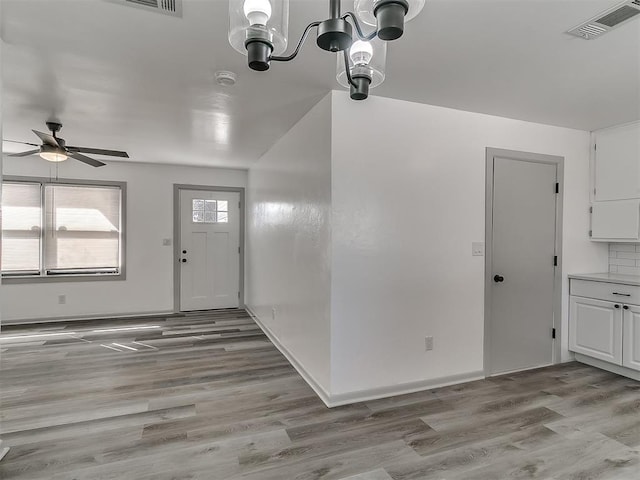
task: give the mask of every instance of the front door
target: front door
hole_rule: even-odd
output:
[[[490,316],[487,330],[488,338],[485,370],[490,375],[548,365],[553,362],[553,346],[555,270],[554,262],[556,238],[557,164],[510,158],[505,152],[505,156],[495,155],[488,160],[493,162],[492,219],[492,235],[490,277]]]
[[[180,281],[180,311],[187,311],[239,307],[240,261],[240,194],[235,192],[181,189],[179,197],[180,205],[180,241],[179,245]]]

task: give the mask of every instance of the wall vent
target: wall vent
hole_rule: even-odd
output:
[[[640,0],[628,0],[623,3],[607,10],[571,29],[567,31],[567,33],[589,40],[597,38],[610,31],[635,18],[640,18]]]
[[[115,3],[134,7],[178,17],[182,17],[182,0],[104,0],[111,3]]]

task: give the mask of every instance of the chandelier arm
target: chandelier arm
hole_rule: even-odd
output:
[[[347,76],[348,84],[352,86],[357,88],[357,86],[354,82],[352,78],[350,70],[349,58],[346,48],[344,51],[343,49],[343,53],[345,64],[345,71]]]
[[[271,62],[272,61],[287,62],[293,60],[298,54],[309,33],[311,29],[319,26],[322,23],[318,21],[317,22],[313,22],[308,25],[305,29],[298,43],[296,48],[291,55],[287,56],[274,56],[270,57]]]
[[[369,41],[373,39],[377,36],[377,30],[373,31],[369,35],[365,35],[358,20],[356,16],[353,12],[347,12],[340,18],[344,20],[350,18],[355,27],[359,39],[365,41]]]

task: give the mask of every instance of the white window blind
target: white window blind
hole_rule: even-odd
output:
[[[41,203],[41,183],[4,183],[2,194],[2,272],[10,274],[40,274],[40,269],[42,214]]]
[[[102,274],[121,276],[123,260],[122,229],[123,185],[90,185],[70,182],[52,183],[41,181],[9,180],[3,184],[2,207],[3,211],[2,234],[2,274],[6,277],[45,277]]]
[[[49,273],[68,273],[78,271],[109,271],[116,272],[120,264],[120,189],[115,187],[62,185],[45,185],[45,270]]]

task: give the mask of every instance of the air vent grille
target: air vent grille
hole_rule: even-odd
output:
[[[158,8],[158,4],[157,0],[125,0],[131,3],[137,4],[153,8]]]
[[[569,30],[567,33],[589,40],[599,37],[608,32],[637,17],[640,18],[640,0],[628,0]]]
[[[635,8],[628,5],[625,5],[613,12],[597,20],[598,23],[605,25],[611,28],[631,18],[636,15],[640,14],[640,10]]]
[[[138,8],[164,14],[178,17],[182,17],[182,0],[105,0],[105,1]]]

